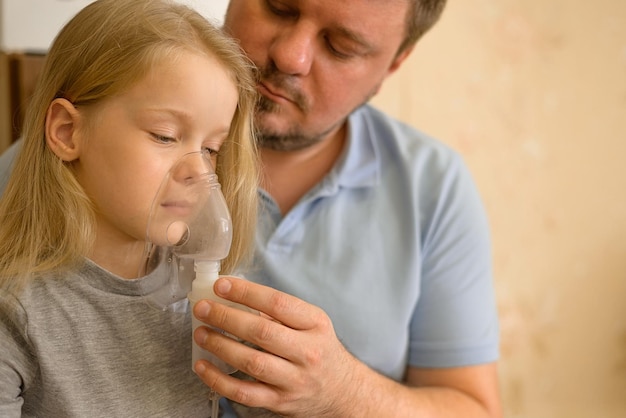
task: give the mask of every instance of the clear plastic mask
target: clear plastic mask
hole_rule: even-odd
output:
[[[177,161],[164,178],[152,204],[147,226],[146,243],[144,254],[145,260],[139,272],[140,277],[147,275],[157,276],[150,287],[145,289],[144,296],[150,304],[163,310],[171,309],[174,304],[186,298],[194,278],[194,260],[205,260],[220,261],[228,255],[232,240],[232,222],[229,211],[208,154],[203,152],[187,153]]]

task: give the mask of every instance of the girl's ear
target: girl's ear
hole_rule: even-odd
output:
[[[71,102],[63,98],[57,98],[50,103],[47,112],[45,126],[45,138],[48,146],[54,154],[64,161],[69,162],[77,159],[80,155],[81,147],[81,142],[77,128],[80,115],[79,111],[75,108]]]

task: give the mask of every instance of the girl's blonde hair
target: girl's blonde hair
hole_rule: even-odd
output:
[[[87,107],[120,93],[147,75],[151,67],[179,52],[188,51],[214,56],[231,75],[239,94],[238,106],[232,121],[229,135],[220,150],[216,169],[234,224],[234,235],[230,255],[222,263],[222,272],[230,273],[251,255],[256,219],[258,174],[257,159],[252,123],[256,94],[252,65],[245,57],[236,43],[215,26],[189,7],[166,0],[98,0],[84,8],[58,34],[49,52],[36,89],[26,113],[21,150],[14,164],[12,175],[0,204],[0,288],[17,291],[33,278],[52,271],[66,271],[76,266],[89,252],[95,239],[95,218],[91,203],[73,174],[71,167],[59,159],[46,145],[44,128],[47,108],[55,98],[64,97],[78,107]]]

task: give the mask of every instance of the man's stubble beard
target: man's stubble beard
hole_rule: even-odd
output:
[[[319,134],[306,134],[296,126],[291,126],[287,132],[278,132],[263,128],[261,123],[257,123],[257,138],[259,147],[277,151],[296,151],[308,148],[320,142],[331,132],[338,126],[344,122],[345,118]],[[282,111],[279,105],[263,96],[260,96],[256,110],[257,114],[257,118],[262,118],[264,114],[277,114]]]
[[[284,132],[273,131],[262,126],[260,119],[266,114],[280,114],[282,110],[281,106],[264,96],[259,95],[256,110],[257,119],[256,128],[256,134],[259,147],[277,151],[296,151],[308,148],[323,141],[330,134],[344,124],[350,114],[355,110],[369,101],[378,90],[378,85],[356,106],[343,117],[336,122],[320,132],[304,132],[302,128],[294,123]],[[310,110],[310,102],[292,82],[292,77],[281,73],[273,63],[266,67],[257,69],[257,80],[267,80],[289,93],[289,97],[305,116]]]
[[[256,123],[256,134],[259,147],[277,151],[296,151],[308,148],[323,141],[328,135],[344,124],[350,114],[360,107],[367,103],[376,92],[373,91],[360,103],[351,110],[345,117],[340,119],[334,124],[323,131],[318,133],[311,133],[307,134],[296,126],[292,126],[287,132],[273,132],[269,129],[263,128],[260,123]],[[282,111],[279,105],[263,96],[260,96],[256,107],[257,118],[261,117],[265,114],[275,113],[276,114]]]

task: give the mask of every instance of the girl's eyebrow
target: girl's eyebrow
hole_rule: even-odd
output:
[[[150,108],[146,109],[147,112],[152,113],[169,114],[174,116],[179,119],[189,120],[192,119],[191,115],[187,112],[171,108],[164,107],[162,108]]]

